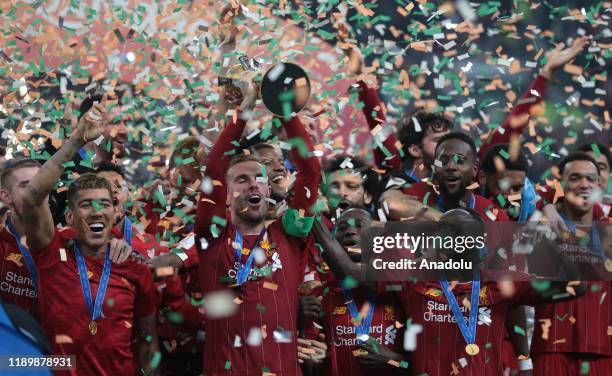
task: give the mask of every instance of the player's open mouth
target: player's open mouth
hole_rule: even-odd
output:
[[[259,195],[255,194],[248,197],[247,200],[249,203],[250,204],[255,205],[259,204],[262,200],[262,197]]]
[[[346,201],[342,201],[338,204],[338,208],[341,208],[339,209],[344,210],[350,206],[350,203]]]
[[[104,230],[105,226],[104,223],[100,222],[93,222],[89,224],[89,228],[92,232],[96,233],[100,233]]]

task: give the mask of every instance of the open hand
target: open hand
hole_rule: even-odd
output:
[[[105,100],[101,103],[94,103],[93,107],[82,116],[78,123],[74,136],[83,141],[85,144],[95,140],[102,136],[109,121]]]
[[[552,50],[547,55],[547,62],[542,70],[542,74],[549,79],[552,72],[561,66],[566,64],[573,59],[580,53],[583,51],[584,47],[590,43],[590,39],[587,37],[580,37],[575,39],[570,47],[564,49],[564,43],[560,43]]]

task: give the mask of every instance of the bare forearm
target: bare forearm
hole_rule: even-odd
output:
[[[385,201],[389,211],[388,218],[392,220],[401,220],[405,218],[412,218],[417,217],[426,220],[436,221],[440,218],[440,213],[433,209],[423,205],[423,203],[405,194],[399,190],[389,190],[382,195],[379,201],[379,206],[384,207]]]
[[[70,138],[49,160],[44,163],[42,167],[30,182],[26,190],[26,199],[34,205],[38,205],[42,204],[53,189],[64,171],[64,164],[70,161],[83,145],[83,142],[74,138]]]
[[[356,263],[352,261],[346,252],[342,247],[331,235],[323,223],[316,221],[313,227],[313,233],[317,241],[321,246],[323,250],[321,254],[324,259],[338,280],[342,280],[346,277],[350,277],[356,280],[361,280],[361,267]]]

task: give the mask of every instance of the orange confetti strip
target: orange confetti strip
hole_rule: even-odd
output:
[[[68,336],[63,334],[57,334],[55,338],[55,342],[58,344],[72,344],[73,342],[71,338],[71,337]]]
[[[539,319],[541,320],[537,320],[541,323],[542,333],[542,339],[547,340],[549,339],[549,328],[551,327],[552,323],[550,319]]]
[[[269,289],[275,291],[277,291],[278,287],[278,285],[274,283],[269,282],[265,281],[263,285],[263,288]]]

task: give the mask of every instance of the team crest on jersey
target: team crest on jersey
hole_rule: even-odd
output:
[[[479,298],[480,305],[489,305],[491,304],[488,298],[487,290],[487,286],[485,286],[480,289]]]
[[[23,257],[24,256],[20,253],[10,253],[10,254],[6,256],[5,260],[14,262],[17,266],[22,267],[24,265],[22,261]]]
[[[332,315],[342,315],[346,314],[347,310],[347,307],[345,306],[337,306],[339,307],[335,307],[332,313]]]
[[[442,291],[434,288],[430,288],[424,293],[427,295],[434,297],[438,297],[442,296]]]
[[[395,319],[395,310],[393,305],[385,305],[384,308],[385,309],[384,316],[384,320],[394,321]]]

